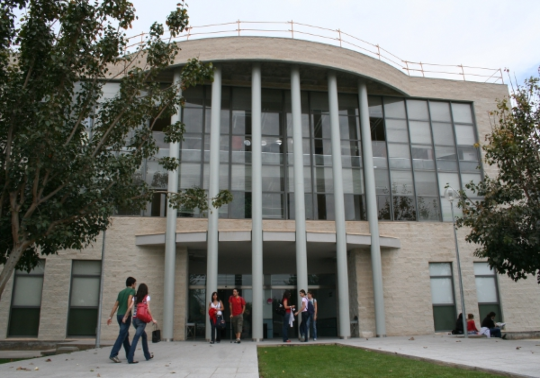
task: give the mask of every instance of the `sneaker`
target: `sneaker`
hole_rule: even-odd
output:
[[[114,357],[110,357],[110,360],[116,363],[121,363],[120,359],[116,356]]]
[[[317,338],[313,338],[313,341],[317,341]]]
[[[214,341],[210,341],[210,344],[214,344]]]
[[[508,334],[504,334],[504,336],[503,334],[501,338],[503,339],[506,339],[507,335]]]
[[[241,343],[241,340],[240,339],[236,339],[234,342],[234,343],[239,344]]]

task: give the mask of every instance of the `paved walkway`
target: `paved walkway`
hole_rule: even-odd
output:
[[[266,341],[261,343],[245,342],[239,345],[231,344],[227,341],[213,345],[200,341],[150,344],[150,350],[156,355],[152,361],[144,361],[141,351],[136,351],[140,364],[128,365],[122,350],[120,356],[122,364],[115,364],[108,360],[111,347],[107,347],[4,364],[0,365],[0,376],[5,377],[95,377],[112,378],[129,377],[226,378],[258,378],[257,346],[270,346],[281,345],[276,341]],[[540,377],[540,340],[514,340],[506,341],[498,339],[457,339],[452,336],[415,336],[411,341],[409,337],[391,337],[380,339],[354,339],[348,340],[324,339],[316,344],[337,343],[431,360],[500,372],[504,374],[521,377]],[[316,343],[301,343],[294,342],[291,344],[312,345]],[[16,368],[24,368],[30,371],[21,371]]]

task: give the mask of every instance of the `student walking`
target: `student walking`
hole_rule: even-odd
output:
[[[147,285],[143,283],[141,283],[138,288],[136,295],[133,299],[123,320],[126,321],[130,311],[133,307],[133,324],[136,332],[133,338],[128,358],[128,363],[133,364],[139,362],[137,361],[133,360],[139,338],[142,338],[142,346],[144,355],[147,361],[154,358],[154,354],[149,352],[148,345],[147,335],[145,331],[145,328],[148,322],[152,322],[157,325],[157,321],[152,316],[150,308],[150,300],[149,291]],[[145,308],[147,312],[149,319],[143,319],[143,314],[138,314],[139,311],[143,311]]]
[[[237,289],[235,288],[233,291],[233,295],[229,298],[229,302],[231,323],[233,325],[236,336],[236,340],[233,342],[238,344],[241,343],[240,337],[241,337],[243,322],[243,315],[245,311],[246,305],[244,298],[240,297]]]
[[[212,300],[209,304],[209,309],[211,328],[211,339],[210,344],[214,344],[215,342],[219,343],[221,340],[221,329],[218,328],[217,325],[218,318],[222,318],[224,309],[223,303],[219,298],[217,292],[212,292]]]
[[[318,311],[318,307],[317,300],[313,297],[313,293],[310,289],[307,294],[309,303],[308,304],[308,313],[310,309],[311,308],[313,312],[310,315],[309,320],[307,325],[308,331],[311,335],[312,338],[315,342],[317,339],[317,328],[316,324]]]
[[[302,317],[300,327],[300,332],[301,340],[302,342],[302,337],[304,337],[303,341],[308,343],[307,324],[307,323],[309,319],[309,314],[307,310],[308,305],[308,301],[306,297],[306,293],[304,289],[302,289],[299,293],[301,297],[302,302],[301,303],[301,307],[299,311],[295,313],[296,317],[300,312]]]
[[[119,292],[117,299],[110,314],[110,316],[107,321],[107,325],[111,325],[112,319],[116,311],[117,315],[116,317],[120,328],[119,334],[112,349],[109,357],[113,362],[117,363],[121,362],[118,356],[119,351],[123,344],[127,359],[130,350],[129,333],[129,328],[131,324],[131,316],[128,316],[124,323],[123,319],[131,302],[133,297],[136,293],[135,289],[136,281],[133,277],[128,277],[126,280],[126,288]]]

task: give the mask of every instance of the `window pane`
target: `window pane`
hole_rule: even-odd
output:
[[[202,185],[201,180],[201,164],[194,164],[182,163],[179,167],[179,188],[184,189],[191,188],[195,186],[199,187]]]
[[[13,308],[12,306],[11,311],[9,325],[8,335],[14,337],[37,337],[39,330],[40,308]]]
[[[238,110],[232,110],[232,133],[238,135],[251,135],[251,115],[250,111]]]
[[[490,268],[488,263],[486,262],[487,263],[481,262],[483,263],[474,263],[474,274],[477,275],[494,275],[494,271]]]
[[[370,118],[370,122],[371,136],[372,141],[382,141],[386,140],[384,124],[384,122],[382,118]]]
[[[458,152],[460,163],[460,167],[461,171],[470,171],[474,172],[478,171],[479,164],[478,157],[478,152],[476,148],[472,147],[458,147]]]
[[[304,183],[304,191],[307,192],[311,192],[312,190],[311,179],[311,168],[309,167],[304,167],[303,171]],[[292,193],[296,192],[295,191],[294,185],[294,167],[289,165],[288,170],[289,174],[288,181],[288,191]]]
[[[302,90],[301,95],[301,107],[302,137],[310,137],[309,120],[308,93]],[[287,136],[292,137],[293,135],[292,117],[291,112],[291,98],[290,91],[285,91],[285,110],[287,113]]]
[[[70,305],[74,307],[97,307],[99,302],[99,297],[100,277],[92,278],[74,277],[72,283],[71,294],[71,298]]]
[[[315,167],[314,171],[315,177],[314,176],[315,186],[315,192],[324,192],[333,193],[333,175],[332,168]]]
[[[184,141],[182,142],[181,155],[181,161],[201,162],[202,134],[184,134]]]
[[[357,169],[343,169],[343,187],[344,193],[349,194],[363,194],[363,187],[362,174],[361,170]]]
[[[285,183],[284,176],[284,171],[282,166],[262,166],[262,191],[285,191],[284,184]]]
[[[251,192],[232,192],[233,197],[233,201],[229,204],[230,212],[230,218],[235,219],[251,219]]]
[[[407,128],[407,124],[405,120],[398,120],[386,119],[386,132],[388,140],[389,141],[405,143],[409,141],[408,133]]]
[[[315,165],[319,165],[332,166],[332,156],[331,141],[328,139],[314,139],[314,161]]]
[[[413,163],[413,167],[417,170],[431,170],[435,168],[434,161],[434,153],[432,147],[428,145],[412,145],[411,147]]]
[[[310,92],[311,102],[311,108],[313,112],[320,112],[327,113],[329,112],[328,99],[328,94],[325,92]]]
[[[345,210],[345,220],[360,220],[365,219],[365,210],[363,196],[357,195],[345,194],[344,198]]]
[[[96,330],[98,314],[98,309],[90,309],[72,308],[69,310],[68,321],[68,327],[67,332],[68,336],[96,336]]]
[[[450,202],[443,197],[441,197],[441,204],[443,219],[443,221],[452,221],[452,210]],[[454,203],[453,209],[454,213],[454,217],[461,217],[462,215],[462,210]]]
[[[39,307],[41,303],[43,280],[43,276],[17,275],[15,280],[15,284],[13,296],[13,306],[32,306]]]
[[[315,200],[315,219],[324,220],[335,220],[334,203],[334,196],[332,195],[321,194],[317,194]]]
[[[313,219],[313,195],[310,193],[306,193],[304,197],[305,205],[305,219]],[[295,219],[295,197],[294,193],[290,193],[287,195],[288,201],[288,219]]]
[[[449,147],[435,146],[435,153],[437,161],[437,166],[439,170],[443,170],[456,171],[457,169],[457,159],[456,152],[454,147]]]
[[[409,171],[390,171],[390,176],[392,180],[392,193],[396,195],[413,195],[413,188],[412,173]]]
[[[440,172],[438,173],[439,179],[439,195],[444,196],[446,189],[445,187],[448,183],[454,190],[459,190],[460,186],[459,181],[459,175],[456,173],[446,173]]]
[[[382,102],[380,97],[368,96],[369,116],[371,117],[378,118],[382,118],[383,116],[382,106]]]
[[[406,118],[405,116],[405,112],[404,101],[400,99],[393,98],[389,98],[385,97],[384,100],[384,105],[385,115],[386,117],[399,118]]]
[[[438,121],[449,122],[451,121],[450,110],[449,104],[445,102],[431,102],[431,100],[429,104],[430,106],[430,113],[432,121]]]
[[[419,196],[417,200],[418,204],[418,219],[422,221],[440,221],[441,219],[440,202],[439,204],[440,198],[438,197],[429,197]]]
[[[388,194],[390,193],[390,189],[388,171],[386,170],[379,169],[375,169],[374,172],[375,174],[376,192],[379,195],[384,194]]]
[[[478,303],[497,303],[498,301],[496,288],[495,277],[476,277],[475,280],[476,284]]]
[[[438,278],[432,277],[430,281],[431,285],[432,302],[435,306],[435,304],[454,304],[453,293],[452,282],[451,278]]]
[[[331,138],[331,131],[330,118],[328,114],[323,114],[319,112],[314,111],[312,118],[312,122],[314,130],[314,138]]]
[[[431,263],[430,262],[429,267],[430,276],[451,276],[452,274],[451,264],[449,263]]]
[[[185,125],[185,133],[202,133],[203,129],[203,113],[202,109],[193,108],[185,107],[183,113],[183,121]]]
[[[185,106],[188,107],[202,107],[202,106],[204,102],[204,87],[202,86],[194,86],[196,87],[191,87],[182,93],[185,99]]]
[[[276,112],[263,112],[261,116],[262,128],[262,135],[281,135],[280,128],[280,114]]]
[[[431,131],[429,122],[411,121],[409,123],[411,138],[411,142],[414,143],[426,144],[430,145],[432,144],[431,135]]]
[[[339,116],[340,132],[340,139],[355,140],[359,139],[357,131],[357,127],[359,127],[358,122],[359,122],[358,117],[354,116]]]
[[[448,123],[434,123],[432,124],[434,136],[434,143],[437,145],[450,146],[454,146],[454,136],[452,128],[452,124]]]
[[[417,196],[437,196],[438,194],[436,176],[436,172],[431,172],[415,171],[415,175],[414,175],[416,187],[416,192]]]
[[[380,141],[373,141],[372,144],[373,160],[374,168],[387,168],[388,166],[387,155],[386,143],[384,141],[378,142]]]
[[[263,218],[278,219],[283,219],[284,212],[283,195],[280,193],[262,193],[262,207],[263,215],[262,213]]]
[[[455,328],[456,315],[456,310],[455,305],[436,305],[438,306],[433,306],[434,326],[436,332],[445,331],[449,331]]]
[[[455,125],[456,133],[457,144],[460,145],[472,146],[476,143],[476,139],[474,134],[474,130],[472,126],[462,125]]]
[[[407,100],[408,119],[429,120],[428,112],[427,103],[426,101],[418,100]]]
[[[472,113],[470,104],[466,104],[452,103],[452,110],[454,121],[454,122],[461,123],[473,123],[472,118]]]
[[[101,275],[101,261],[99,260],[92,261],[84,260],[73,260],[73,270],[72,274],[77,275]]]
[[[389,164],[391,168],[411,168],[410,150],[408,144],[400,144],[388,143]]]
[[[243,165],[238,165],[234,164],[236,165],[232,165],[231,178],[231,190],[245,191],[251,191],[252,179],[251,170],[251,166]]]

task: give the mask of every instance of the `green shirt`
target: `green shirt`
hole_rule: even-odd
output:
[[[129,287],[127,287],[118,294],[117,300],[119,304],[118,310],[117,313],[119,315],[123,315],[127,312],[128,306],[128,300],[130,295],[135,297],[136,292],[133,288]]]

